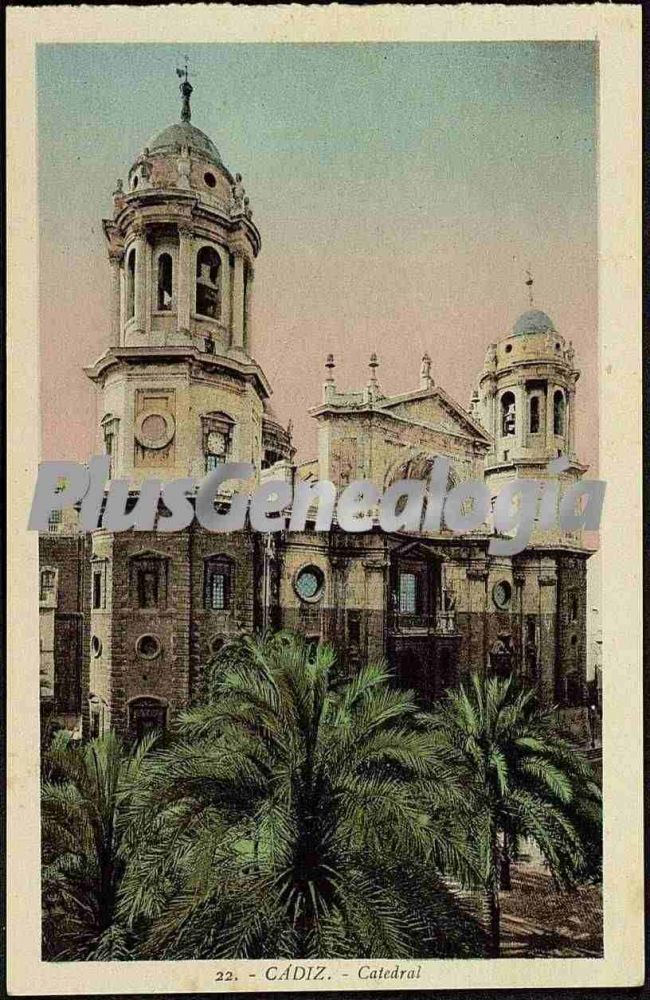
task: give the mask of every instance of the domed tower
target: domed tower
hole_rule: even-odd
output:
[[[111,269],[111,319],[109,348],[87,373],[102,391],[101,431],[106,452],[111,456],[111,476],[129,478],[137,485],[152,474],[159,478],[201,477],[222,461],[252,461],[259,472],[261,464],[263,404],[270,392],[265,376],[252,357],[252,329],[254,261],[262,245],[239,174],[231,175],[212,140],[191,123],[190,97],[193,88],[183,72],[181,120],[165,129],[148,142],[129,170],[126,191],[118,180],[112,219],[103,220]]]
[[[478,401],[474,401],[475,411],[494,440],[486,458],[486,481],[492,482],[517,476],[543,477],[543,471],[551,460],[565,455],[571,464],[565,475],[574,480],[586,469],[577,462],[575,451],[575,386],[580,374],[574,363],[574,350],[557,331],[551,318],[540,310],[530,309],[519,317],[509,334],[488,347],[483,371],[479,378]]]
[[[214,143],[190,122],[191,85],[183,71],[181,120],[150,140],[129,171],[126,189],[118,182],[112,218],[104,222],[112,273],[110,341],[104,355],[86,372],[99,388],[101,432],[105,451],[111,458],[111,479],[126,479],[137,494],[146,480],[201,479],[224,462],[251,462],[258,481],[266,451],[268,382],[252,355],[252,268],[261,243],[240,178],[226,168]],[[194,522],[182,531],[93,531],[91,542],[88,600],[88,649],[82,673],[84,731],[96,736],[107,728],[138,738],[148,728],[165,728],[176,711],[188,706],[201,687],[203,666],[230,635],[253,630],[262,615],[263,579],[259,540],[248,530],[230,533],[210,532]],[[282,439],[276,453],[291,453],[291,445]],[[254,484],[236,484],[242,491]]]

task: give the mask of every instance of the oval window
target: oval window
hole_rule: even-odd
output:
[[[213,189],[216,185],[216,179],[214,175],[210,172],[206,172],[204,175],[204,180],[207,186]]]
[[[505,353],[510,353],[512,350],[512,344],[507,344],[505,347]]]
[[[100,656],[102,651],[102,643],[98,636],[93,635],[91,639],[91,651],[92,655],[96,658]]]
[[[161,645],[160,640],[154,635],[150,634],[146,634],[139,637],[135,645],[137,655],[146,659],[154,659],[161,653]]]
[[[316,601],[321,597],[324,584],[324,576],[322,571],[317,566],[309,566],[300,570],[297,574],[294,581],[294,589],[302,601]]]
[[[507,609],[511,601],[512,589],[508,581],[501,581],[494,586],[492,594],[495,605],[502,610]]]

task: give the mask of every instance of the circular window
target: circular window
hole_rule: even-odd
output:
[[[558,351],[561,349],[561,346],[559,342],[555,344],[555,350]]]
[[[214,175],[210,172],[206,172],[204,175],[204,180],[207,186],[213,189],[216,185],[216,179]]]
[[[96,658],[100,656],[102,651],[102,643],[98,636],[93,635],[91,639],[91,651],[92,655]]]
[[[149,412],[141,413],[136,421],[135,431],[137,439],[142,446],[151,449],[161,449],[167,446],[174,436],[175,428],[173,417],[167,412]]]
[[[505,347],[505,353],[510,353],[512,350],[512,344],[507,344]]]
[[[146,659],[154,659],[161,653],[161,644],[159,640],[155,635],[150,634],[146,634],[139,637],[135,645],[137,655]]]
[[[294,587],[297,594],[302,601],[317,601],[322,595],[324,583],[324,576],[321,570],[315,566],[309,566],[300,570],[296,575],[294,581]]]
[[[494,604],[501,609],[507,609],[510,603],[512,594],[511,585],[506,581],[501,581],[494,586],[492,593]]]

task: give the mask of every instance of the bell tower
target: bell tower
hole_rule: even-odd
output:
[[[113,194],[113,216],[103,222],[111,271],[109,347],[100,359],[85,371],[100,390],[102,402],[100,425],[102,449],[111,456],[111,478],[129,478],[137,488],[145,478],[202,477],[222,461],[248,461],[259,471],[262,457],[262,426],[264,402],[271,392],[263,372],[253,357],[253,296],[254,264],[262,244],[239,174],[231,174],[211,139],[191,123],[191,85],[186,67],[180,71],[181,119],[150,139],[129,170],[126,187],[120,179]]]
[[[576,386],[580,373],[576,366],[574,349],[556,329],[552,319],[543,311],[531,308],[518,318],[509,334],[489,345],[473,403],[473,411],[493,439],[485,460],[485,483],[497,494],[503,485],[513,479],[560,480],[560,493],[584,474],[588,467],[578,461],[575,448],[575,408]],[[538,541],[562,541],[555,528],[541,533],[536,527],[533,538]],[[573,544],[579,543],[579,535],[573,533],[563,537]],[[548,468],[549,463],[561,458],[563,467]]]

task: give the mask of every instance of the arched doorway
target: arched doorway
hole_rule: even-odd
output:
[[[164,732],[167,724],[167,703],[161,699],[150,697],[140,697],[130,701],[127,707],[127,726],[129,738],[137,742],[150,732],[159,731]]]

